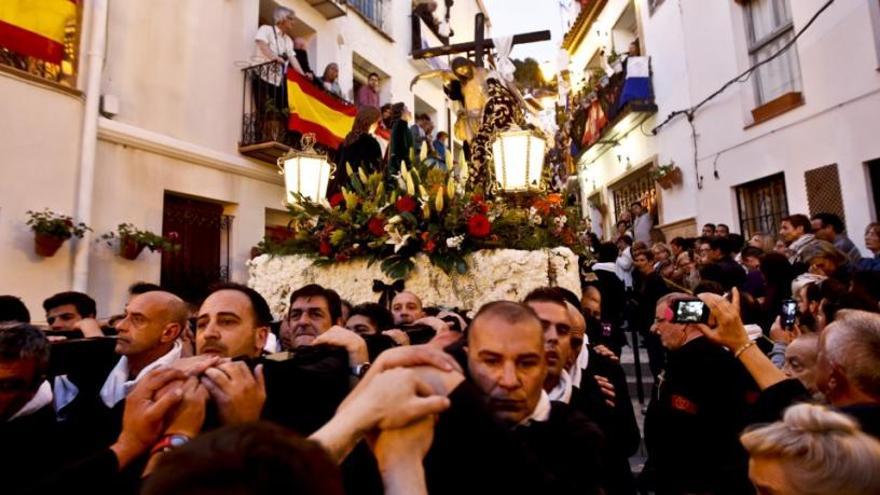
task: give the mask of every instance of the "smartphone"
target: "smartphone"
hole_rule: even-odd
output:
[[[686,324],[691,323],[700,323],[704,324],[708,322],[710,310],[706,304],[700,300],[676,300],[673,309],[673,322]]]
[[[792,329],[796,321],[797,309],[797,302],[792,299],[783,300],[780,314],[782,327],[786,329]]]

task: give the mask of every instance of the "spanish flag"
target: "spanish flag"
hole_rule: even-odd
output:
[[[41,59],[54,64],[61,64],[64,52],[65,25],[77,15],[76,6],[77,0],[0,0],[0,45],[16,53]]]
[[[293,69],[288,69],[287,79],[288,101],[290,112],[288,129],[301,133],[315,133],[317,142],[334,149],[338,148],[351,129],[357,112],[356,107],[340,100],[322,90]]]

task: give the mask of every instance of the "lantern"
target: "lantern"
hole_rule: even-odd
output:
[[[286,154],[278,159],[279,174],[284,175],[287,194],[287,202],[291,204],[297,202],[296,192],[313,202],[318,202],[325,197],[330,177],[334,170],[333,165],[329,163],[326,156],[314,150],[315,137],[313,133],[303,134],[301,141],[301,150],[292,149]]]
[[[542,135],[532,130],[523,130],[516,127],[499,133],[492,144],[494,157],[495,177],[501,190],[508,193],[538,191],[542,189],[542,179],[546,141]]]

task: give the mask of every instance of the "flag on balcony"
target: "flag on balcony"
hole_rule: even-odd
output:
[[[351,129],[357,112],[356,107],[337,98],[316,87],[313,83],[293,69],[289,69],[287,74],[288,96],[288,102],[290,110],[288,129],[301,133],[315,133],[317,142],[332,148],[337,149]]]
[[[618,106],[618,109],[622,108],[629,102],[635,100],[646,100],[651,98],[651,92],[650,69],[649,58],[644,56],[633,56],[626,59],[626,75]]]
[[[77,15],[76,0],[1,0],[0,5],[0,46],[18,54],[38,58],[54,64],[61,64],[64,52],[65,25]]]

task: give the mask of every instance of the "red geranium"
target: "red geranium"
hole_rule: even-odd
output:
[[[370,233],[377,237],[385,235],[385,229],[384,231],[385,222],[382,218],[378,217],[372,217],[368,223],[368,229]]]
[[[321,240],[319,246],[319,253],[323,256],[328,256],[331,254],[332,250],[330,243],[325,240]]]
[[[475,214],[468,219],[468,233],[475,238],[483,238],[489,235],[491,230],[491,226],[487,217],[482,214]]]
[[[429,253],[433,252],[436,247],[436,244],[428,232],[423,232],[421,236],[423,243],[423,248],[425,252]]]
[[[402,196],[396,201],[395,206],[400,213],[406,213],[414,211],[418,206],[416,202],[412,197],[408,196]]]
[[[344,195],[340,192],[337,192],[331,196],[329,200],[329,204],[334,208],[345,201]]]

